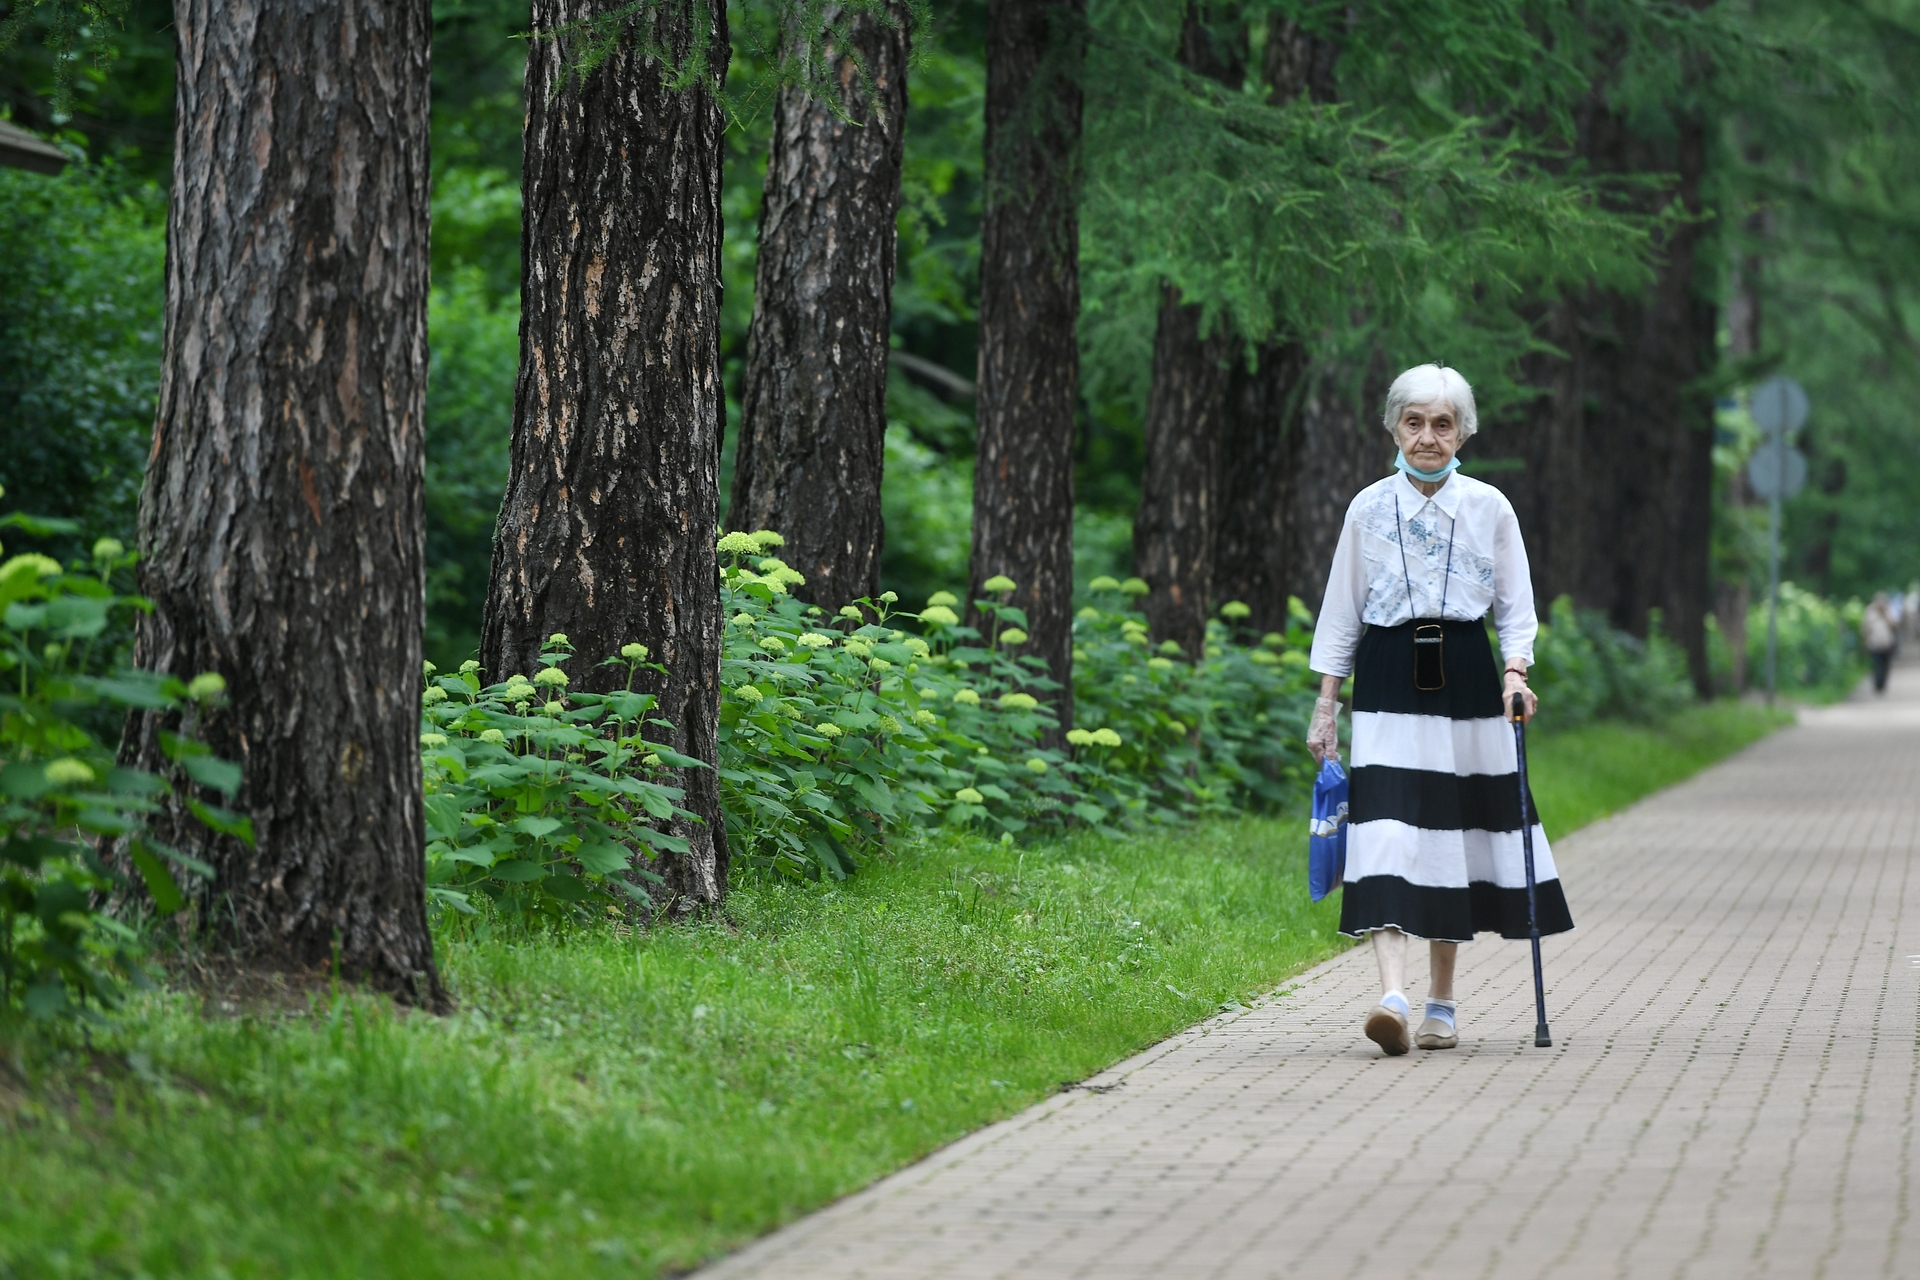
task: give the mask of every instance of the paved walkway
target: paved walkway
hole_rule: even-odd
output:
[[[1920,665],[1897,669],[1893,693],[1818,711],[1725,764],[1555,845],[1578,930],[1545,945],[1553,1049],[1536,1051],[1527,946],[1484,939],[1461,954],[1461,1048],[1384,1060],[1359,1034],[1376,978],[1369,953],[1355,950],[1310,972],[1254,1010],[1212,1020],[753,1245],[703,1274],[723,1278],[1141,1277],[1920,1277],[1915,1101],[1920,1064]],[[1424,997],[1424,963],[1411,991]]]

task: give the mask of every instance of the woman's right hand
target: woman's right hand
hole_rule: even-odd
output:
[[[1317,699],[1306,740],[1308,746],[1317,764],[1323,764],[1328,758],[1339,759],[1337,716],[1339,704],[1337,698],[1324,696]]]

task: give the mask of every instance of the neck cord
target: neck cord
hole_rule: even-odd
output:
[[[1409,604],[1410,622],[1417,617],[1402,532],[1397,490],[1393,493],[1396,513],[1396,541],[1400,547],[1403,563],[1403,579],[1406,585]],[[1443,586],[1440,608],[1440,620],[1445,621],[1445,606],[1450,584],[1450,569],[1454,540],[1457,535],[1457,517],[1453,517],[1451,523],[1448,552],[1445,568],[1443,572]]]

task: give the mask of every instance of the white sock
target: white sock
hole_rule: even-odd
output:
[[[1426,1004],[1426,1018],[1439,1020],[1447,1024],[1450,1031],[1457,1031],[1456,1015],[1457,1003],[1451,1000],[1441,1000],[1429,998]]]
[[[1410,1017],[1410,1005],[1408,999],[1402,992],[1396,990],[1388,992],[1381,997],[1380,1004],[1397,1012],[1404,1018]]]

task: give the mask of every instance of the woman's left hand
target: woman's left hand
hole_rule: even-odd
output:
[[[1522,694],[1524,717],[1529,722],[1537,711],[1538,699],[1528,686],[1524,673],[1508,667],[1504,672],[1503,695],[1503,716],[1511,717],[1512,697],[1516,693]]]

